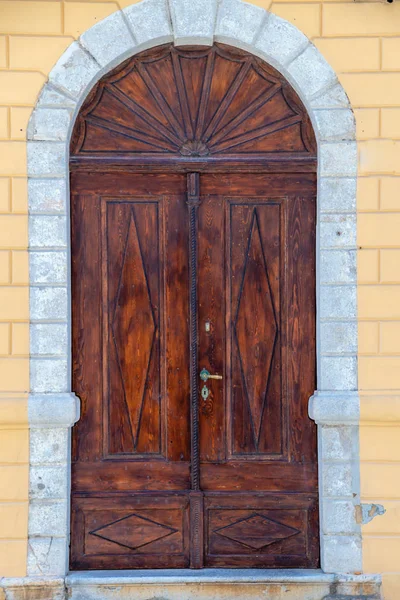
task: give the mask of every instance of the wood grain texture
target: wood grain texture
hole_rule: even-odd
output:
[[[82,418],[73,433],[72,501],[72,536],[80,539],[79,496],[102,493],[116,501],[121,492],[172,492],[190,489],[190,453],[191,433],[189,424],[189,329],[188,325],[189,291],[189,244],[185,178],[171,176],[168,184],[163,176],[144,182],[142,176],[131,176],[124,186],[116,175],[103,187],[101,178],[92,186],[90,195],[72,193],[73,281],[74,359],[73,386],[82,401]],[[86,531],[86,539],[78,543],[93,547],[102,543],[99,553],[106,554],[111,542],[113,550],[100,560],[95,551],[74,550],[71,555],[73,568],[89,568],[119,565],[144,566],[161,564],[161,554],[171,549],[171,566],[186,566],[188,559],[168,547],[175,540],[172,535],[164,538],[157,558],[149,558],[148,548],[156,548],[160,541],[146,543],[146,553],[129,546],[128,537],[135,546],[138,535],[151,536],[156,525],[141,520],[146,513],[127,510],[103,515],[97,511],[96,529],[112,534],[112,541]],[[70,182],[78,188],[82,174]],[[85,524],[93,518],[86,512]],[[150,521],[158,521],[150,515]]]
[[[103,280],[106,287],[104,296],[108,295],[108,304],[104,311],[108,318],[107,328],[108,340],[104,364],[106,392],[113,399],[106,418],[108,423],[107,434],[108,453],[112,455],[120,453],[162,454],[161,441],[165,434],[161,431],[163,407],[159,400],[166,395],[161,392],[160,343],[160,315],[162,311],[160,288],[162,267],[159,244],[160,240],[158,203],[149,201],[105,201],[102,205],[106,221],[104,225],[105,276]]]
[[[205,525],[207,533],[206,565],[212,567],[234,566],[239,567],[275,567],[277,564],[282,567],[314,567],[318,558],[318,530],[316,518],[318,503],[314,495],[302,494],[267,493],[259,494],[250,494],[242,493],[238,495],[232,493],[228,495],[220,494],[205,494]]]
[[[75,125],[71,143],[71,155],[73,159],[96,157],[102,161],[109,159],[116,153],[145,160],[164,155],[170,158],[195,158],[211,162],[215,157],[244,156],[252,159],[256,157],[278,157],[282,155],[311,159],[316,157],[316,143],[309,118],[298,96],[278,72],[258,58],[245,52],[219,43],[209,48],[195,47],[175,48],[171,43],[161,47],[140,53],[127,61],[105,77],[95,86],[81,110]]]
[[[73,432],[71,559],[72,569],[244,567],[319,567],[316,428],[307,415],[308,400],[315,388],[315,312],[316,144],[309,119],[299,99],[279,73],[248,53],[217,44],[210,48],[175,48],[169,44],[134,56],[99,82],[80,111],[71,143],[71,193],[73,388],[82,400],[82,416]],[[222,379],[199,380],[202,367]],[[205,384],[208,394],[200,395]]]
[[[98,569],[131,568],[141,568],[145,563],[149,568],[156,567],[163,561],[164,567],[181,568],[189,566],[189,522],[188,501],[186,495],[157,493],[157,495],[123,495],[116,497],[104,497],[94,496],[86,498],[79,497],[74,499],[74,509],[72,515],[72,526],[74,533],[74,541],[71,547],[71,562],[76,568],[91,569],[95,564]]]

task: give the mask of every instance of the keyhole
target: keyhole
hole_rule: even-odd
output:
[[[210,332],[211,328],[211,323],[208,321],[206,321],[205,326],[205,330],[208,334]]]

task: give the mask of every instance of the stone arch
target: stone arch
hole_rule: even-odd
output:
[[[79,404],[70,387],[70,327],[68,212],[68,147],[73,123],[81,105],[92,87],[110,69],[141,50],[173,41],[175,45],[211,45],[215,40],[248,50],[271,64],[291,83],[305,105],[314,125],[318,146],[317,319],[317,351],[318,381],[317,390],[310,402],[310,415],[319,425],[319,453],[322,569],[329,573],[353,573],[362,571],[360,526],[355,521],[355,506],[360,503],[358,441],[359,402],[357,391],[356,222],[356,191],[357,155],[354,118],[347,97],[334,72],[319,52],[299,30],[286,21],[256,6],[237,0],[144,0],[111,15],[87,31],[67,49],[52,70],[36,104],[28,129],[30,293],[31,345],[29,415],[31,431],[31,493],[29,527],[28,576],[64,576],[68,569],[69,436],[71,427],[78,418]],[[53,443],[57,443],[58,450],[53,452]]]

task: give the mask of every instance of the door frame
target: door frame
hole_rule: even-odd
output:
[[[53,69],[40,95],[28,127],[28,166],[31,342],[29,411],[30,434],[30,487],[28,576],[64,577],[68,571],[70,468],[70,430],[79,417],[79,401],[71,390],[69,238],[69,142],[74,120],[89,91],[102,76],[128,57],[147,48],[173,41],[177,45],[210,45],[215,41],[245,49],[268,62],[286,77],[305,104],[313,124],[318,143],[317,295],[317,390],[310,400],[310,416],[318,425],[318,448],[320,507],[320,545],[322,569],[327,573],[358,573],[362,571],[361,530],[356,515],[360,500],[359,453],[358,444],[359,398],[357,391],[356,214],[357,153],[354,117],[347,97],[334,72],[319,52],[296,27],[262,9],[237,0],[225,0],[218,5],[217,0],[169,0],[169,11],[157,0],[146,0],[114,13],[87,31],[67,49]]]

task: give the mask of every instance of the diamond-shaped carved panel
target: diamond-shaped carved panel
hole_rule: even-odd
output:
[[[256,513],[247,518],[239,520],[232,524],[221,528],[215,531],[217,534],[251,548],[257,550],[274,543],[296,535],[301,532],[299,530],[267,518],[262,515]]]
[[[247,251],[244,264],[241,291],[239,296],[235,327],[236,337],[242,372],[242,377],[251,415],[256,446],[258,445],[262,421],[268,389],[268,384],[278,329],[268,276],[267,264],[264,255],[260,230],[256,209],[254,209],[250,231]]]
[[[156,522],[136,514],[132,514],[102,526],[89,533],[105,540],[133,550],[160,540],[177,532],[178,530],[173,528]]]
[[[136,447],[139,433],[140,421],[144,400],[147,378],[156,331],[156,327],[145,269],[134,214],[134,209],[132,208],[123,255],[123,259],[112,327],[115,346],[123,388],[125,401],[129,417],[134,445]]]

